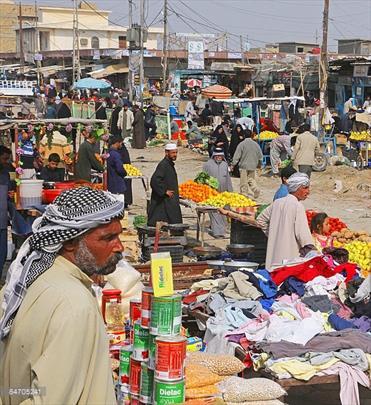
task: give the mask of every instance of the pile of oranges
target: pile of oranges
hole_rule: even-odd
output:
[[[191,180],[189,180],[179,186],[179,195],[185,199],[191,200],[197,203],[204,201],[219,194],[217,191],[208,186],[203,184],[199,184]]]

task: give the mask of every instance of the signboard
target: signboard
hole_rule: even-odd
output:
[[[188,44],[188,69],[192,69],[203,70],[204,68],[204,45],[203,41],[189,41]]]
[[[34,61],[42,61],[43,59],[43,55],[39,53],[38,53],[34,55]]]
[[[354,77],[366,77],[368,76],[368,72],[370,65],[354,65],[353,76]]]
[[[285,89],[285,88],[284,84],[273,84],[273,90],[274,92],[279,91],[284,91]]]
[[[169,114],[165,115],[156,115],[155,120],[157,128],[156,130],[158,134],[162,134],[168,136],[166,137],[170,138],[170,118]]]
[[[204,68],[204,56],[203,54],[191,53],[189,54],[188,55],[188,69],[203,70]]]
[[[203,55],[204,50],[204,46],[203,41],[189,41],[188,44],[188,52],[191,53],[196,53],[200,54],[201,52]]]
[[[93,60],[99,60],[100,58],[100,50],[94,50],[93,53]]]
[[[242,54],[239,52],[229,52],[228,55],[228,59],[240,59],[242,58]]]

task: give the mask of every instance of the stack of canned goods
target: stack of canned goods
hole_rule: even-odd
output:
[[[186,352],[186,338],[180,336],[181,326],[181,295],[175,295],[168,297],[154,297],[152,288],[145,288],[142,293],[141,317],[133,322],[133,334],[132,345],[122,346],[120,353],[120,389],[119,404],[152,404],[159,405],[183,403],[185,399],[184,364]]]

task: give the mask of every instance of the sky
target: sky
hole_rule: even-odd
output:
[[[169,23],[170,33],[178,32],[213,33],[220,35],[224,32],[228,32],[228,47],[230,51],[240,51],[240,35],[243,35],[243,42],[249,42],[252,48],[263,47],[265,43],[292,41],[315,43],[317,38],[319,44],[322,40],[322,17],[324,0],[168,0],[169,10]],[[353,38],[371,39],[371,0],[330,0],[329,39],[329,50],[336,51],[337,47],[336,39]],[[94,0],[100,9],[111,10],[110,22],[126,26],[128,22],[128,0]],[[164,0],[145,0],[146,8],[145,12],[147,25],[157,26],[161,24]],[[73,0],[37,0],[38,4],[67,7],[73,4]],[[133,0],[134,8],[134,22],[139,22],[139,0]],[[34,4],[36,0],[23,0],[22,3],[29,3]]]

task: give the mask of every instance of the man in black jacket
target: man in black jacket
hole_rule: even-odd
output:
[[[182,223],[182,217],[179,200],[178,184],[178,180],[174,162],[176,161],[177,155],[177,147],[175,143],[170,143],[165,146],[165,157],[158,165],[152,177],[150,182],[152,190],[151,200],[148,212],[148,226],[155,226],[157,221],[163,221],[171,224]]]
[[[156,114],[152,105],[149,105],[145,114],[144,127],[145,125],[145,134],[146,140],[148,140],[153,139],[156,135],[157,128],[155,119],[156,115]]]

